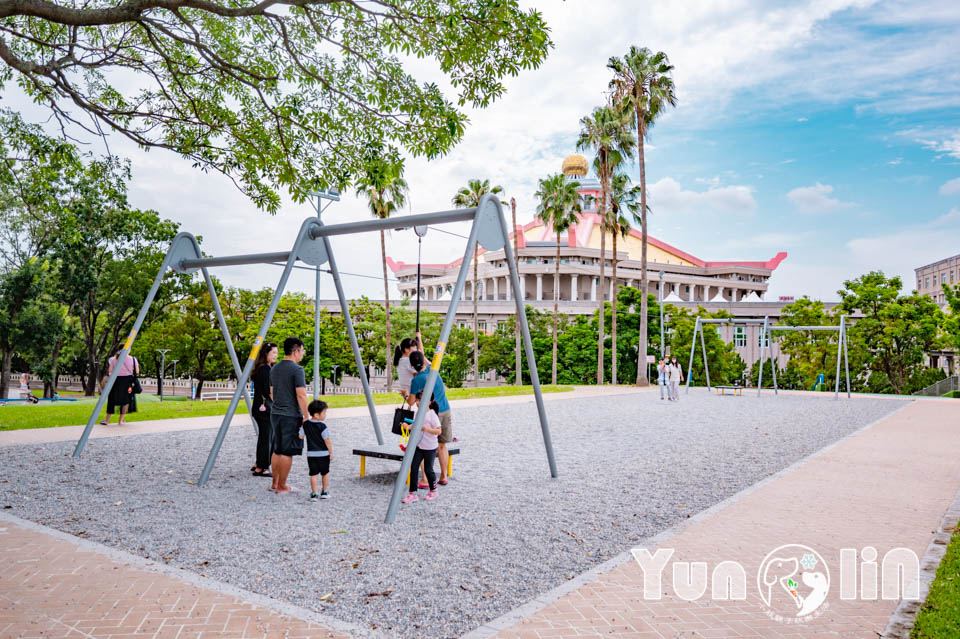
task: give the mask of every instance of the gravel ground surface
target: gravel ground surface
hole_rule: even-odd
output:
[[[209,483],[202,491],[194,485],[215,434],[209,430],[90,440],[82,459],[70,459],[72,444],[61,443],[0,448],[0,505],[18,516],[396,636],[454,637],[502,614],[675,523],[715,503],[902,406],[902,402],[880,399],[840,400],[808,396],[720,397],[695,389],[678,404],[660,401],[654,393],[547,402],[561,478],[550,479],[533,403],[455,410],[453,427],[464,452],[454,460],[454,476],[435,501],[403,505],[394,526],[382,524],[397,462],[368,460],[366,478],[360,479],[352,446],[375,442],[368,418],[330,420],[334,450],[330,500],[311,504],[305,458],[295,458],[292,479],[301,492],[281,497],[268,492],[270,479],[250,477],[255,439],[249,427],[231,429]]]

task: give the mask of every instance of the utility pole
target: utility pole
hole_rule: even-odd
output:
[[[663,281],[664,273],[661,269],[659,273],[659,288],[658,292],[659,302],[660,326],[660,358],[664,358],[664,326],[663,303]]]
[[[158,379],[158,392],[161,403],[163,400],[163,379],[165,371],[165,355],[171,349],[156,349],[156,353],[157,352],[161,353],[161,362],[159,374]]]
[[[316,266],[315,284],[314,335],[313,358],[313,399],[319,399],[320,395],[319,360],[320,322],[320,309],[319,305],[321,290],[321,271],[320,266]],[[316,208],[318,220],[321,215],[329,206],[333,201],[339,201],[339,192],[330,188],[328,191],[323,191],[311,193],[317,198]],[[331,200],[326,206],[323,206],[322,199]]]

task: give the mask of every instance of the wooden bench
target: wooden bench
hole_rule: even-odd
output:
[[[377,445],[360,448],[354,448],[352,452],[360,457],[360,478],[365,477],[366,465],[366,458],[369,457],[381,459],[387,459],[402,462],[404,454],[397,443],[391,444]],[[447,444],[447,450],[449,454],[447,469],[447,477],[452,476],[452,462],[453,456],[460,454],[459,444]],[[409,474],[406,482],[409,482]]]
[[[744,387],[739,385],[718,385],[714,386],[715,390],[718,395],[724,395],[726,390],[732,391],[733,395],[741,395]]]

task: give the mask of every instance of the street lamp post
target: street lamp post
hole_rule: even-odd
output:
[[[165,370],[165,355],[171,349],[156,349],[156,353],[157,352],[161,353],[161,362],[159,374],[158,379],[158,392],[161,403],[163,400],[163,378]]]
[[[320,336],[320,311],[319,304],[321,289],[321,271],[319,266],[316,266],[315,285],[314,336],[313,359],[313,393],[314,399],[318,399],[320,395],[319,362],[318,352]],[[316,208],[318,219],[321,217],[322,212],[326,210],[333,201],[339,201],[339,192],[333,189],[330,189],[326,191],[314,192],[310,194],[317,197]],[[331,201],[324,207],[322,201],[324,198]]]

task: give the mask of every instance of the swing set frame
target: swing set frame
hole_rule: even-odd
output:
[[[769,316],[765,316],[763,320],[755,319],[725,318],[703,318],[697,317],[691,345],[690,361],[687,370],[686,393],[689,393],[692,369],[698,333],[700,337],[701,351],[708,391],[711,387],[703,329],[705,324],[734,325],[761,325],[760,339],[761,351],[757,395],[760,396],[762,389],[763,365],[763,351],[767,350],[772,366],[773,386],[774,394],[778,394],[776,367],[774,363],[772,333],[776,331],[786,332],[791,331],[839,331],[838,342],[835,393],[835,400],[839,399],[841,358],[844,364],[847,398],[851,397],[848,360],[846,315],[842,315],[838,325],[801,326],[783,325],[771,325]]]
[[[327,263],[334,283],[378,444],[383,446],[384,440],[339,272],[330,242],[331,237],[386,230],[460,222],[472,222],[454,290],[426,380],[424,395],[430,397],[437,382],[446,344],[453,324],[477,242],[490,252],[504,248],[513,290],[521,291],[518,268],[515,263],[507,225],[499,200],[491,194],[485,194],[476,207],[455,210],[329,225],[324,224],[318,217],[310,217],[302,222],[291,251],[218,257],[204,257],[194,236],[183,231],[174,238],[102,392],[73,453],[74,458],[82,453],[97,418],[104,405],[168,269],[185,274],[200,271],[204,277],[238,380],[237,385],[198,481],[199,488],[207,483],[241,397],[248,401],[246,388],[257,357],[297,260],[316,267]],[[284,263],[284,269],[245,364],[241,369],[208,269],[214,267],[274,263]],[[559,477],[523,300],[514,295],[551,478]],[[395,481],[385,520],[389,524],[394,520],[405,489],[415,447],[408,446]],[[411,440],[418,441],[427,410],[425,406],[418,410],[410,430]]]

